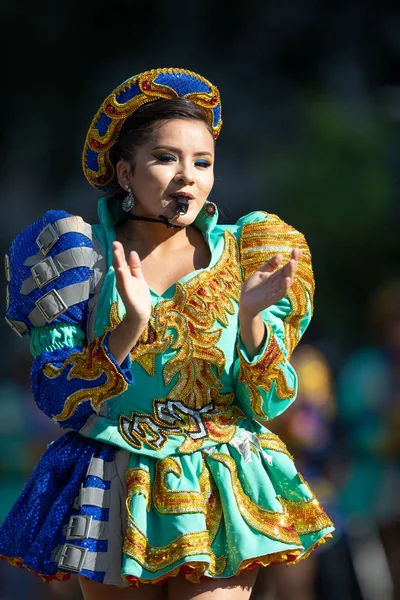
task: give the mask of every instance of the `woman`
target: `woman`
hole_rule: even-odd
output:
[[[159,597],[206,598],[218,589],[218,598],[249,598],[258,565],[297,561],[331,534],[332,524],[296,469],[284,444],[262,424],[284,411],[296,397],[296,376],[288,360],[309,321],[312,308],[313,282],[309,251],[303,236],[275,216],[256,211],[230,226],[217,226],[217,208],[207,200],[213,186],[214,145],[222,124],[219,91],[203,77],[182,69],[157,69],[130,78],[107,97],[92,121],[83,152],[83,170],[89,182],[106,195],[99,202],[100,224],[92,227],[62,211],[51,211],[15,239],[9,256],[9,324],[21,334],[29,331],[34,359],[32,385],[37,405],[63,427],[73,428],[49,447],[0,532],[0,552],[12,562],[31,569],[46,580],[78,574],[85,599]]]

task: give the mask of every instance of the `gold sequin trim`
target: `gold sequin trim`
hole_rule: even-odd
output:
[[[199,479],[200,488],[205,502],[205,509],[206,527],[209,532],[210,544],[212,544],[215,539],[222,521],[223,511],[219,492],[208,466],[205,460],[203,460],[203,467]]]
[[[95,381],[103,375],[107,377],[106,381],[95,387],[90,387],[76,391],[66,398],[62,412],[54,417],[55,420],[60,421],[66,420],[72,416],[78,408],[81,403],[90,400],[93,408],[97,411],[103,403],[110,399],[119,395],[127,389],[128,385],[116,366],[109,357],[104,348],[103,343],[106,334],[94,340],[88,347],[84,347],[82,352],[71,354],[59,369],[50,363],[45,364],[43,368],[43,372],[45,376],[51,379],[57,379],[67,366],[72,365],[72,367],[68,374],[68,379],[78,378],[87,381]]]
[[[236,464],[233,458],[223,453],[211,453],[210,458],[224,464],[230,471],[233,492],[236,498],[238,507],[243,517],[253,528],[270,537],[279,541],[301,545],[299,536],[318,531],[333,526],[333,524],[301,475],[298,473],[299,479],[306,487],[311,497],[305,501],[290,501],[278,495],[279,501],[283,509],[282,513],[267,510],[254,503],[245,492],[239,478]]]
[[[267,322],[266,324],[269,341],[263,354],[258,361],[249,364],[239,351],[240,361],[240,366],[239,381],[243,383],[247,386],[249,392],[252,409],[255,415],[261,418],[267,419],[268,417],[264,412],[262,407],[263,403],[263,397],[259,390],[262,389],[269,393],[274,382],[276,394],[280,399],[290,399],[294,397],[295,393],[295,389],[290,387],[287,383],[286,378],[284,373],[279,365],[287,361],[276,341],[271,325]]]
[[[182,468],[178,461],[171,457],[167,457],[156,462],[156,472],[152,490],[153,502],[155,509],[162,514],[175,514],[196,513],[198,512],[205,513],[206,509],[204,496],[201,491],[193,490],[174,490],[167,487],[166,481],[166,477],[169,473],[173,473],[178,478],[182,478]]]
[[[121,315],[119,305],[119,301],[117,300],[112,303],[110,310],[109,316],[110,322],[110,327],[106,329],[114,329],[122,322],[123,318]]]
[[[132,362],[137,362],[146,372],[149,376],[155,376],[155,356],[164,352],[172,344],[172,336],[165,333],[165,328],[162,332],[156,330],[155,316],[154,307],[152,307],[151,315],[148,323],[137,342],[130,352],[130,358]],[[119,308],[119,301],[117,300],[112,305],[110,311],[110,326],[113,330],[123,321]]]
[[[135,359],[148,360],[149,353],[161,353],[168,347],[176,351],[163,368],[164,384],[168,386],[176,379],[166,398],[153,399],[153,416],[132,412],[130,416],[122,416],[120,420],[120,433],[128,443],[139,449],[144,442],[157,451],[164,446],[170,435],[182,435],[186,437],[178,450],[183,453],[194,452],[202,447],[206,438],[219,443],[229,442],[236,435],[236,422],[246,416],[234,403],[234,393],[220,393],[223,386],[220,379],[225,366],[225,357],[218,345],[223,330],[215,327],[217,322],[226,327],[229,323],[228,316],[235,314],[242,284],[238,259],[238,246],[235,236],[227,230],[224,235],[224,251],[215,266],[198,274],[183,284],[178,282],[173,298],[161,301],[153,311],[150,323],[151,330],[158,346],[152,349],[152,344],[146,344],[142,339],[140,347],[133,350]],[[151,358],[147,370],[154,375],[154,364]],[[174,329],[174,337],[169,333]]]
[[[289,358],[300,339],[300,325],[302,320],[308,313],[313,311],[313,297],[315,287],[311,262],[311,254],[304,236],[291,226],[287,224],[273,214],[265,213],[266,217],[265,221],[249,223],[243,226],[240,244],[240,256],[244,279],[246,279],[261,267],[270,259],[278,253],[283,255],[282,265],[290,259],[292,249],[299,248],[302,252],[294,282],[288,294],[292,312],[284,320],[285,342]]]
[[[313,497],[307,501],[299,502],[290,501],[278,496],[280,502],[287,513],[289,518],[295,525],[296,530],[299,535],[304,535],[310,533],[319,531],[325,528],[331,527],[334,525],[321,506],[317,499]]]
[[[260,566],[264,567],[279,564],[294,565],[306,558],[319,546],[326,543],[327,540],[333,537],[330,532],[321,538],[304,553],[300,549],[284,550],[280,552],[271,553],[263,555],[251,557],[242,561],[233,577],[239,575],[242,571],[255,567]],[[183,567],[190,568],[191,572],[183,574],[186,579],[195,583],[199,583],[207,570],[208,565],[205,562],[200,564],[194,561],[190,561],[182,564],[167,573],[153,579],[135,578],[138,582],[145,584],[156,584],[171,577],[177,576]],[[130,581],[130,576],[123,575],[123,580]]]
[[[165,385],[169,385],[177,374],[179,379],[167,396],[172,399],[184,399],[188,406],[200,409],[204,404],[204,387],[217,390],[223,388],[218,376],[222,374],[225,364],[225,357],[221,349],[217,347],[223,330],[214,328],[217,321],[224,326],[228,326],[228,315],[234,315],[236,310],[235,305],[239,300],[241,285],[240,271],[238,261],[238,250],[236,238],[227,230],[224,235],[224,250],[217,264],[212,268],[202,272],[183,284],[178,283],[174,297],[158,304],[156,314],[157,330],[175,329],[176,339],[170,348],[179,350],[166,364],[163,371]]]
[[[239,511],[246,522],[254,529],[271,538],[279,541],[301,546],[301,542],[294,525],[285,509],[282,513],[277,512],[262,508],[250,499],[248,495],[244,491],[238,475],[236,463],[232,457],[222,453],[215,452],[209,455],[210,459],[214,460],[223,464],[230,472],[232,488],[237,504]]]
[[[275,434],[269,433],[262,433],[257,435],[258,440],[259,439],[261,447],[270,450],[278,452],[285,454],[292,460],[294,460],[293,456],[291,455],[283,441]]]
[[[126,555],[135,560],[143,567],[151,572],[155,572],[170,566],[182,559],[189,556],[204,555],[208,555],[210,560],[210,566],[207,568],[212,576],[218,576],[222,574],[226,566],[226,558],[223,556],[217,557],[211,550],[208,531],[202,531],[184,534],[180,535],[174,540],[165,546],[154,546],[150,544],[147,538],[134,522],[131,518],[127,529],[123,549],[123,551]]]
[[[151,507],[151,485],[150,474],[147,469],[136,467],[137,468],[132,468],[127,471],[125,477],[126,480],[128,493],[126,501],[126,505],[129,515],[130,513],[130,506],[133,496],[137,494],[142,494],[145,498],[147,511],[149,511]]]
[[[264,567],[276,564],[284,563],[288,565],[289,564],[294,564],[298,559],[301,553],[301,550],[292,549],[294,550],[286,550],[279,552],[272,553],[260,556],[252,557],[243,561],[240,565],[235,575],[237,575],[241,572],[253,566],[260,566]]]

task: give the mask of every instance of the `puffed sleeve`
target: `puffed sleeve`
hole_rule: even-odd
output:
[[[99,414],[104,402],[123,393],[132,382],[129,356],[120,366],[110,352],[108,346],[109,331],[87,343],[87,325],[89,318],[89,303],[96,286],[96,265],[99,261],[98,251],[94,245],[91,227],[80,218],[61,211],[49,211],[41,219],[30,226],[15,238],[6,257],[7,299],[6,321],[18,335],[29,335],[31,339],[31,350],[34,357],[31,373],[32,392],[38,407],[62,427],[73,428],[78,432],[92,415]]]
[[[92,415],[101,413],[102,405],[107,401],[123,393],[132,382],[129,356],[120,366],[108,349],[109,332],[95,339],[87,346],[84,332],[78,327],[60,323],[53,326],[32,329],[31,350],[35,357],[31,371],[31,381],[34,398],[39,408],[59,425],[80,431]]]
[[[234,376],[237,396],[246,413],[253,418],[262,422],[274,418],[283,412],[295,399],[297,391],[297,376],[289,361],[293,352],[309,323],[313,312],[314,281],[310,251],[303,235],[275,215],[262,212],[254,212],[238,220],[238,233],[243,281],[247,279],[277,253],[283,254],[283,265],[290,259],[292,248],[299,248],[302,252],[294,282],[287,296],[272,306],[262,312],[266,333],[263,345],[257,355],[250,359],[240,338],[240,328],[237,337],[237,356],[234,366]]]

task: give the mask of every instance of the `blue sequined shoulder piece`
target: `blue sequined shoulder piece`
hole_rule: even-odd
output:
[[[28,227],[15,238],[5,259],[7,290],[6,321],[19,336],[30,332],[33,327],[45,326],[51,323],[64,322],[80,325],[86,320],[88,300],[92,292],[92,286],[94,258],[91,227],[80,218],[61,210],[52,210],[45,213],[43,217]]]

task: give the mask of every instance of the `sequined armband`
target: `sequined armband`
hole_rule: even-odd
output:
[[[263,419],[268,418],[263,409],[263,401],[265,393],[270,393],[274,385],[276,397],[280,399],[292,399],[295,395],[295,388],[290,386],[287,381],[284,370],[286,359],[274,336],[271,325],[266,322],[267,334],[267,338],[265,344],[264,349],[259,357],[252,361],[248,361],[238,343],[238,352],[240,364],[239,381],[247,386],[250,397],[251,408],[254,414]]]
[[[97,338],[80,352],[72,353],[59,368],[48,362],[43,367],[43,375],[49,380],[57,380],[59,384],[59,393],[65,399],[60,413],[54,416],[55,421],[65,421],[71,418],[83,402],[90,400],[93,411],[98,412],[102,404],[111,398],[118,396],[126,390],[129,384],[133,382],[130,370],[130,361],[128,356],[120,366],[108,349],[108,339],[111,332],[107,332],[104,336]],[[64,396],[62,387],[66,392]]]

